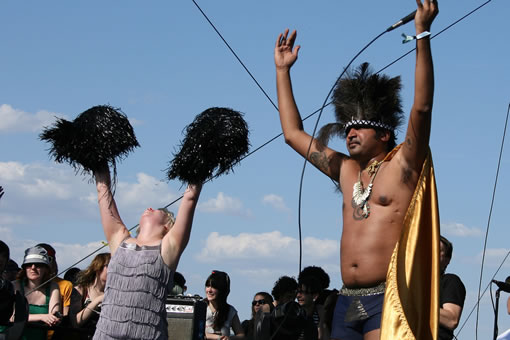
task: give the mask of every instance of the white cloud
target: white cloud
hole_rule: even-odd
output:
[[[0,202],[0,225],[10,227],[17,225],[28,227],[34,227],[43,217],[53,220],[60,220],[64,216],[85,223],[85,219],[99,222],[97,204],[97,196],[95,187],[86,176],[76,175],[73,169],[63,165],[47,166],[39,164],[24,164],[16,162],[0,162],[0,182],[4,189],[5,193]],[[147,174],[138,172],[135,183],[122,181],[118,182],[115,197],[122,217],[128,228],[136,224],[142,211],[148,207],[158,208],[166,205],[174,200],[178,195],[169,190],[168,185]],[[26,214],[28,206],[31,214]]]
[[[7,181],[13,181],[23,177],[25,172],[25,169],[27,166],[17,162],[0,162],[0,180],[4,183]]]
[[[11,132],[33,132],[40,131],[43,127],[51,125],[55,120],[55,116],[64,117],[63,115],[43,110],[39,111],[34,114],[17,109],[7,104],[2,104],[0,107],[0,132],[8,133]]]
[[[0,162],[0,179],[4,187],[5,194],[3,198],[7,199],[8,196],[13,195],[19,197],[23,197],[24,200],[28,198],[50,198],[60,200],[64,200],[76,195],[75,187],[73,187],[75,182],[79,183],[82,181],[75,181],[73,172],[61,167],[44,166],[39,164],[23,164],[16,162]]]
[[[116,193],[116,200],[119,206],[126,209],[131,209],[136,208],[140,214],[148,207],[158,208],[164,206],[175,199],[177,196],[171,193],[167,184],[145,173],[139,173],[136,175],[137,179],[136,183],[118,182]]]
[[[230,215],[245,216],[251,216],[252,214],[249,209],[244,208],[243,203],[239,199],[227,196],[223,192],[219,192],[216,198],[212,198],[207,201],[203,203],[199,204],[198,209],[205,212],[218,213],[225,213]]]
[[[292,237],[283,235],[280,231],[269,232],[257,234],[249,233],[242,233],[236,236],[230,235],[221,235],[217,232],[210,233],[200,254],[196,255],[198,260],[204,262],[219,262],[229,260],[247,259],[254,260],[258,259],[263,260],[294,261],[298,255],[299,245],[298,240]],[[326,259],[336,261],[338,260],[338,241],[325,239],[319,239],[311,237],[306,237],[303,241],[304,256],[309,260]]]
[[[454,222],[452,223],[447,223],[441,224],[441,229],[443,234],[451,235],[455,236],[464,237],[474,236],[478,236],[482,235],[482,231],[479,229],[474,227],[470,228],[460,223],[456,223]]]
[[[275,194],[268,194],[263,197],[262,201],[264,204],[272,206],[274,209],[285,212],[289,212],[290,210],[286,205],[282,197]]]
[[[108,246],[105,247],[98,251],[96,251],[104,245],[100,241],[92,242],[85,244],[77,244],[59,243],[55,242],[50,244],[56,249],[56,257],[59,268],[59,273],[71,266],[75,266],[81,269],[85,269],[96,255],[103,252],[109,253],[110,251]],[[78,264],[75,263],[82,260],[84,260]]]
[[[12,232],[7,228],[0,227],[0,231],[2,234],[7,233],[8,237],[2,238],[9,246],[11,254],[11,258],[21,265],[24,255],[24,251],[28,248],[43,242],[48,243],[55,248],[59,272],[61,272],[72,266],[76,266],[82,269],[86,268],[97,254],[105,252],[110,252],[108,247],[105,247],[98,251],[103,245],[100,241],[92,242],[86,244],[53,242],[50,240],[44,240],[24,239],[22,240],[16,239],[12,236]],[[75,264],[80,261],[82,261],[79,264]]]

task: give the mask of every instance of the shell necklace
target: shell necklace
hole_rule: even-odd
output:
[[[361,179],[361,174],[363,170],[360,170],[358,177],[358,181],[353,185],[353,191],[352,204],[353,208],[361,209],[361,216],[365,219],[369,217],[370,213],[370,207],[368,201],[370,198],[372,192],[373,182],[381,165],[385,160],[380,161],[374,160],[366,169],[370,177],[370,181],[366,189],[363,186]]]

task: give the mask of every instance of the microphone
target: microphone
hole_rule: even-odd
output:
[[[417,11],[416,10],[414,11],[403,18],[391,26],[387,28],[386,32],[389,32],[396,28],[401,26],[413,20],[415,16]]]
[[[510,293],[510,283],[494,280],[491,281],[491,282],[496,284],[500,290],[504,291],[505,292]]]

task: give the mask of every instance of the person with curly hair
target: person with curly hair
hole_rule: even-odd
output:
[[[76,328],[88,328],[90,332],[82,337],[82,339],[90,339],[95,330],[96,325],[101,311],[101,306],[104,296],[104,290],[106,285],[107,271],[108,265],[111,257],[109,253],[102,253],[95,256],[95,257],[87,268],[77,274],[76,283],[71,296],[70,317],[71,325]]]

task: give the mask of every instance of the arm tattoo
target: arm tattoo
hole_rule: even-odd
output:
[[[329,161],[325,153],[323,152],[312,152],[310,155],[310,162],[313,164],[322,171],[327,173],[329,170]]]

